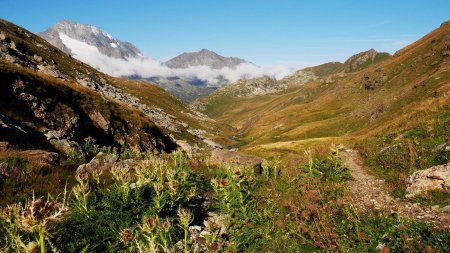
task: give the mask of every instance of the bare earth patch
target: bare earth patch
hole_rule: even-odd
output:
[[[450,228],[450,215],[439,210],[439,209],[417,203],[412,203],[395,198],[392,197],[387,190],[388,186],[384,180],[377,178],[369,173],[369,170],[356,150],[344,149],[340,153],[343,164],[349,169],[351,174],[354,179],[348,183],[353,194],[353,202],[358,211],[364,212],[371,210],[378,210],[388,214],[394,214],[396,213],[403,217],[410,219],[417,219],[433,223],[435,225],[442,228]]]

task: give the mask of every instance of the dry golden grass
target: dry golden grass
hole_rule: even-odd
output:
[[[357,72],[330,76],[333,81],[328,84],[322,78],[304,86],[291,89],[281,93],[249,98],[226,98],[220,112],[217,108],[212,114],[218,122],[231,125],[241,132],[242,148],[246,151],[266,155],[293,152],[305,146],[331,142],[357,142],[377,135],[409,129],[421,124],[432,124],[434,115],[450,103],[450,57],[444,54],[449,46],[450,26],[446,25],[437,29],[411,45],[397,52],[396,56],[363,70]],[[365,90],[363,82],[367,75],[372,79],[384,78],[384,83],[373,90]],[[213,94],[210,103],[221,104],[220,98],[215,98]],[[209,103],[208,97],[201,101]]]

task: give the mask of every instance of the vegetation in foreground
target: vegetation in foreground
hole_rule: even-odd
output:
[[[0,210],[0,251],[9,252],[316,252],[324,251],[349,252],[444,252],[450,248],[450,232],[445,230],[437,230],[424,223],[406,220],[398,216],[385,216],[378,212],[356,213],[345,183],[352,178],[342,166],[336,151],[327,157],[319,154],[309,155],[306,163],[299,165],[297,170],[289,175],[284,174],[280,165],[274,162],[265,164],[262,175],[254,175],[252,169],[230,164],[215,166],[189,159],[179,152],[159,157],[131,152],[106,170],[93,170],[77,174],[77,184],[55,197],[35,197],[24,202],[10,205]]]

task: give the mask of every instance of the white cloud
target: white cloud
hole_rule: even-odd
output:
[[[167,77],[176,76],[188,79],[198,79],[206,82],[212,86],[218,85],[221,80],[226,80],[229,82],[234,82],[241,79],[246,79],[260,77],[266,75],[276,79],[280,79],[295,72],[295,68],[284,65],[280,65],[273,67],[261,67],[247,63],[243,63],[233,68],[213,69],[207,66],[196,66],[183,69],[172,69],[166,66],[154,59],[146,57],[132,58],[126,60],[109,57],[103,54],[95,47],[69,37],[62,33],[58,33],[62,41],[71,50],[74,57],[100,70],[113,76],[121,76],[138,75],[145,78],[158,76],[163,77]]]

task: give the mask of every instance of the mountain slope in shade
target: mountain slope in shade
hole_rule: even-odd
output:
[[[2,121],[0,135],[0,140],[9,142],[9,146],[56,149],[62,152],[70,146],[77,145],[89,136],[94,138],[99,144],[120,147],[129,147],[156,152],[172,150],[179,146],[190,152],[216,144],[208,138],[214,138],[211,132],[222,128],[212,121],[195,114],[174,98],[161,89],[145,83],[110,77],[79,61],[74,59],[28,31],[4,20],[0,20],[0,75],[3,82],[1,86],[0,112]],[[22,142],[22,138],[15,138],[4,131],[18,135],[25,130],[27,136],[33,136],[29,142]]]
[[[171,68],[186,68],[196,66],[208,66],[214,69],[219,69],[227,67],[227,68],[231,68],[235,67],[240,64],[245,63],[250,63],[242,59],[234,57],[224,57],[214,52],[207,49],[202,49],[201,51],[195,52],[184,53],[173,58],[164,63]]]
[[[103,54],[109,57],[121,59],[136,58],[142,56],[141,52],[135,46],[128,42],[119,41],[110,35],[110,34],[103,31],[99,28],[91,25],[77,23],[69,20],[62,20],[50,28],[43,32],[38,33],[38,35],[45,39],[53,45],[67,53],[72,53],[73,49],[67,43],[68,38],[83,42],[95,47]]]

